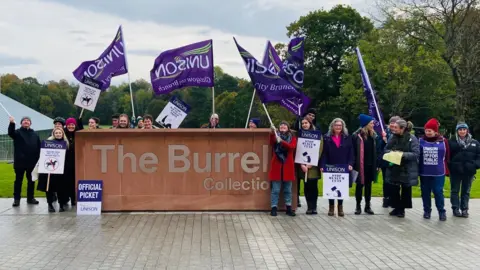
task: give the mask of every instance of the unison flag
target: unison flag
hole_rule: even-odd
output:
[[[356,51],[359,65],[362,79],[364,88],[364,93],[366,97],[368,105],[369,111],[369,115],[375,119],[374,124],[375,122],[375,131],[380,135],[384,130],[384,123],[383,116],[379,108],[376,100],[375,93],[370,83],[369,77],[366,71],[362,56],[358,47],[357,46]]]
[[[278,101],[278,103],[293,113],[298,116],[302,116],[308,108],[311,102],[311,101],[306,95],[301,92],[301,88],[296,90],[300,93],[300,96],[295,96]],[[275,49],[269,41],[268,41],[263,61],[263,65],[268,68],[271,73],[278,74],[282,71],[285,66],[286,65],[282,65],[282,62]],[[293,77],[285,74],[287,76],[279,79],[286,79],[286,77]],[[303,81],[303,70],[302,72],[302,83]],[[295,86],[294,84],[291,86]]]
[[[296,37],[291,39],[288,45],[287,55],[283,63],[282,68],[279,73],[279,76],[286,79],[299,91],[303,86],[304,78],[304,51],[305,37]]]
[[[279,101],[283,99],[295,97],[300,97],[300,93],[291,85],[285,80],[281,78],[274,72],[273,72],[266,67],[247,51],[239,45],[235,38],[234,39],[238,50],[243,60],[244,60],[247,71],[262,103],[266,103],[270,102]]]
[[[101,82],[101,90],[105,90],[110,86],[111,78],[117,76],[125,74],[128,72],[124,47],[124,42],[123,38],[122,27],[120,26],[114,39],[104,52],[96,59],[94,60],[82,62],[78,68],[73,71],[74,77],[80,82],[82,82],[84,77],[88,77]]]
[[[213,44],[211,39],[162,52],[155,60],[154,66],[150,73],[153,90],[157,94],[166,94],[178,89],[190,86],[205,87],[214,87]]]

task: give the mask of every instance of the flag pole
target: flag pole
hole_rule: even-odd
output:
[[[254,100],[256,92],[256,91],[255,87],[253,93],[250,106],[247,117],[245,127],[246,129],[248,126],[249,120],[251,113],[251,112],[253,105]]]
[[[123,46],[124,48],[125,62],[127,70],[128,81],[130,94],[131,99],[132,113],[133,118],[135,119],[135,114],[133,96],[131,82],[130,74],[130,70],[128,66],[128,62],[126,54],[127,49],[126,48],[126,44],[124,40],[124,36],[123,29],[122,25],[120,25],[121,30],[121,34]]]
[[[212,115],[215,114],[215,95],[214,86],[210,89],[212,89]]]
[[[266,113],[268,119],[272,127],[273,125],[274,127],[274,125],[271,119],[267,109],[265,105],[265,103],[262,103],[264,109]]]
[[[0,104],[0,105],[7,114],[11,117],[12,116],[4,106],[1,101]]]

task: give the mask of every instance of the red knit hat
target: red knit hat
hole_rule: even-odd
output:
[[[437,134],[439,131],[439,121],[437,119],[433,118],[429,119],[431,120],[428,120],[426,124],[424,125],[424,129],[430,129],[436,132]]]

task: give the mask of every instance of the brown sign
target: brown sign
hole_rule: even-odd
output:
[[[76,132],[76,180],[104,180],[102,211],[131,211],[166,210],[170,211],[185,210],[193,211],[208,210],[270,210],[270,184],[268,174],[272,152],[269,142],[269,129],[163,129],[150,131],[137,129],[97,129]],[[291,192],[296,195],[296,188]]]

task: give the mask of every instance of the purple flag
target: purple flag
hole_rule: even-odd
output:
[[[288,49],[287,53],[286,58],[283,62],[282,68],[279,73],[279,76],[286,79],[299,91],[303,86],[304,78],[304,43],[305,37],[297,37],[290,40],[288,45]]]
[[[300,97],[301,95],[296,89],[285,80],[279,77],[276,73],[271,71],[261,63],[247,51],[237,43],[235,37],[234,40],[238,50],[243,60],[244,60],[247,71],[262,103],[265,103],[277,101],[284,99],[296,97]]]
[[[375,93],[370,83],[369,77],[364,64],[359,48],[357,46],[356,51],[362,79],[364,88],[364,93],[366,97],[368,105],[369,111],[369,115],[375,119],[374,124],[375,122],[375,131],[380,134],[385,131],[384,126],[384,122],[382,113],[381,113],[376,100]]]
[[[78,81],[82,82],[84,77],[88,77],[101,82],[101,90],[106,90],[110,85],[112,76],[113,77],[125,74],[128,72],[124,46],[122,27],[120,26],[114,39],[105,51],[95,60],[82,62],[78,68],[73,71],[73,75]]]
[[[300,96],[296,96],[280,100],[278,103],[293,113],[298,116],[302,116],[304,114],[311,102],[311,101],[307,96],[302,93],[300,89],[296,89],[300,94]],[[281,72],[283,66],[281,60],[272,44],[268,41],[263,61],[263,65],[268,68],[271,73],[278,74]]]
[[[190,86],[205,87],[214,87],[214,73],[213,50],[212,39],[196,43],[162,52],[156,59],[153,68],[150,72],[152,86],[155,94],[166,94],[178,89]]]

